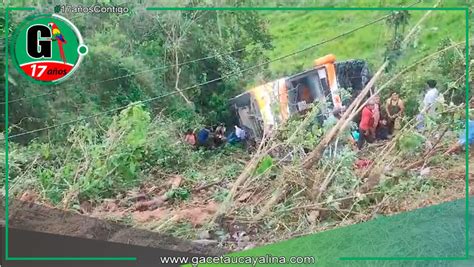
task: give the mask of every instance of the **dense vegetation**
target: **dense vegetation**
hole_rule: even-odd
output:
[[[54,203],[70,198],[69,194],[75,194],[79,196],[72,201],[78,205],[81,199],[99,199],[110,196],[136,185],[155,167],[166,173],[185,170],[193,176],[191,165],[196,164],[208,157],[205,152],[193,152],[178,141],[185,129],[198,127],[204,123],[231,122],[227,103],[228,99],[241,92],[248,81],[246,77],[252,77],[261,72],[262,68],[254,68],[244,72],[239,71],[265,62],[264,50],[272,48],[271,39],[260,15],[256,12],[230,12],[220,13],[204,11],[162,12],[147,11],[138,5],[126,4],[132,12],[124,15],[108,14],[91,15],[77,14],[71,17],[77,27],[81,29],[90,51],[73,80],[50,88],[29,83],[13,70],[8,73],[14,81],[9,87],[9,115],[10,135],[88,116],[150,98],[157,99],[125,110],[118,115],[109,114],[84,120],[63,128],[31,134],[12,139],[10,158],[10,177],[22,176],[34,186],[39,186],[45,197]],[[10,34],[25,15],[12,12]],[[26,163],[42,161],[42,164],[30,166],[36,171],[21,174]],[[39,14],[52,10],[57,1],[45,6],[36,5]],[[17,147],[15,143],[28,143],[28,146]],[[193,1],[189,5],[197,5],[200,1]],[[27,188],[29,183],[21,183],[22,187]]]
[[[228,120],[227,99],[239,93],[245,84],[245,77],[252,77],[262,69],[255,68],[244,73],[238,71],[267,60],[262,51],[271,48],[270,38],[261,18],[256,12],[228,12],[224,14],[204,11],[166,12],[153,12],[132,4],[127,4],[132,13],[123,15],[111,14],[88,15],[75,13],[71,18],[80,29],[89,47],[90,52],[73,81],[50,88],[32,85],[12,71],[10,75],[17,81],[17,85],[11,85],[9,99],[30,98],[25,101],[10,103],[10,124],[28,130],[70,119],[88,115],[94,112],[107,110],[125,105],[132,102],[175,92],[172,96],[147,103],[148,108],[160,110],[177,118],[189,116],[187,120],[191,122],[205,114],[208,124]],[[12,30],[24,17],[24,13],[12,12],[11,20]],[[55,5],[38,6],[38,12],[50,12]],[[205,85],[187,89],[192,86],[223,77],[227,77]],[[40,94],[44,94],[46,89],[50,94],[40,97],[31,97]],[[12,133],[18,132],[18,128],[12,129]]]
[[[235,181],[248,166],[249,154],[238,147],[229,147],[216,151],[193,150],[180,141],[184,129],[220,122],[234,123],[226,101],[254,84],[307,69],[315,58],[332,52],[340,60],[359,58],[367,60],[375,71],[386,58],[387,50],[397,37],[393,30],[400,25],[403,29],[398,34],[404,35],[426,11],[410,11],[407,23],[383,21],[337,40],[285,59],[267,64],[265,62],[293,52],[361,25],[390,12],[386,11],[342,11],[328,12],[314,11],[272,12],[250,11],[147,11],[139,4],[124,3],[132,12],[126,15],[106,14],[76,14],[69,17],[81,31],[90,50],[74,78],[60,85],[49,87],[33,84],[22,78],[13,68],[9,67],[9,134],[13,135],[77,119],[86,118],[67,125],[12,138],[9,143],[10,195],[18,198],[26,191],[36,191],[38,201],[66,209],[81,210],[84,202],[100,205],[108,198],[123,199],[133,192],[156,186],[178,200],[173,205],[177,206],[189,199],[198,202],[205,198],[225,203]],[[453,47],[407,69],[412,64],[427,56],[464,40],[464,11],[435,11],[420,27],[407,48],[398,48],[401,56],[393,58],[393,67],[384,74],[377,84],[382,85],[401,71],[407,71],[381,92],[383,100],[393,90],[400,92],[407,105],[406,126],[418,111],[426,80],[435,78],[446,102],[440,105],[441,116],[434,118],[423,134],[408,129],[398,141],[390,163],[399,167],[416,158],[440,129],[448,129],[439,146],[445,146],[454,140],[459,129],[465,95],[465,44]],[[305,190],[300,173],[287,173],[287,167],[280,167],[277,154],[262,155],[238,196],[238,203],[229,211],[246,218],[252,218],[265,200],[286,180],[290,186],[292,194],[272,207],[274,212],[265,222],[265,229],[271,230],[284,225],[289,232],[306,232],[315,219],[303,219],[298,206],[308,200],[300,194]],[[341,201],[362,184],[363,180],[352,165],[358,157],[376,158],[377,154],[369,151],[361,156],[347,148],[329,150],[322,162],[310,173],[316,177],[337,177],[323,195],[325,208],[338,214],[317,226],[322,229],[338,220]],[[402,178],[383,180],[377,187],[377,198],[361,198],[350,212],[362,213],[386,197],[401,202],[423,192],[433,195],[442,195],[449,184],[428,179],[417,172],[405,172],[394,175]],[[313,125],[304,118],[294,118],[282,130],[276,141],[291,147],[294,157],[284,164],[297,167],[306,148],[313,148],[335,123],[331,120],[322,125]],[[11,12],[10,28],[5,29],[3,16],[0,20],[1,36],[10,35],[27,13]],[[46,5],[24,0],[21,4],[36,6],[38,14],[50,12],[55,5],[65,1],[47,1]],[[460,165],[461,156],[449,160],[438,156],[429,160],[430,164]],[[209,195],[203,196],[193,190],[199,185],[220,182]],[[168,191],[167,180],[174,175],[183,177],[179,187]],[[317,1],[323,6],[342,6],[346,3],[335,1]],[[212,5],[211,1],[192,0],[182,5]],[[193,230],[186,224],[183,236],[190,237]],[[1,166],[0,185],[4,185],[5,169]],[[372,5],[374,1],[363,0],[353,4]],[[167,230],[165,226],[152,225],[150,229]],[[126,106],[151,98],[157,98],[152,101]],[[102,112],[122,107],[119,111],[103,114]],[[286,5],[287,1],[275,1],[274,5]],[[147,6],[170,4],[157,1]],[[398,1],[395,5],[405,5],[410,1]],[[97,1],[82,0],[77,2],[92,3]],[[430,6],[434,4],[423,2],[420,6]],[[0,114],[4,119],[5,111],[2,107]],[[131,218],[119,218],[127,223]],[[451,196],[460,196],[456,190]],[[6,101],[2,93],[0,102]],[[327,166],[340,166],[334,170]],[[0,72],[6,71],[2,64]]]

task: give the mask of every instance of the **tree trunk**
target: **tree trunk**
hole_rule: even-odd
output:
[[[310,169],[314,164],[318,163],[322,156],[326,148],[334,139],[347,125],[357,113],[359,110],[354,108],[359,105],[362,100],[368,93],[371,88],[375,83],[381,75],[382,72],[387,66],[389,62],[387,59],[378,70],[374,76],[347,109],[337,123],[331,130],[328,134],[326,134],[319,144],[316,147],[307,157],[302,164],[303,169]],[[416,31],[417,27],[432,13],[430,9],[415,25],[407,35],[404,39],[402,43],[402,50],[406,46],[408,42],[411,37]],[[442,2],[440,0],[433,6],[436,7]]]

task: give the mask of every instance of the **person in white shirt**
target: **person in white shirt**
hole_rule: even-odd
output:
[[[237,126],[235,124],[234,128],[235,126],[235,133],[237,137],[241,140],[244,140],[245,138],[245,131]]]
[[[439,101],[443,101],[443,96],[439,94],[439,92],[437,88],[436,89],[437,82],[434,80],[429,80],[427,81],[428,89],[424,97],[422,105],[421,112],[416,116],[417,122],[418,120],[418,125],[416,126],[418,130],[423,130],[425,126],[426,120],[426,114],[430,116],[432,116],[436,114],[436,103]]]
[[[437,82],[434,80],[429,80],[427,81],[428,89],[423,100],[423,110],[425,110],[426,114],[434,114],[436,109],[436,108],[435,104],[439,96],[439,92],[437,88],[436,89]]]
[[[236,125],[234,126],[235,130],[227,137],[227,142],[230,144],[236,144],[246,139],[246,134],[245,130],[242,129]]]

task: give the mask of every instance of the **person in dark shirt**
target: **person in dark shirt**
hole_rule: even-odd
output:
[[[226,129],[223,123],[221,123],[216,129],[214,133],[214,143],[216,146],[217,147],[225,143],[226,142],[226,138],[225,135]]]
[[[389,123],[387,117],[386,111],[382,109],[380,111],[380,117],[379,122],[375,128],[375,136],[376,140],[388,140],[389,138],[390,133],[389,132]]]
[[[388,140],[389,132],[388,124],[386,119],[382,118],[379,122],[379,123],[376,129],[376,139],[379,140]]]
[[[209,147],[210,145],[210,139],[211,131],[209,127],[206,127],[202,129],[197,133],[197,145],[201,147]]]

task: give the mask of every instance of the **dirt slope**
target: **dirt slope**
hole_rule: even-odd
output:
[[[170,236],[138,229],[131,228],[126,226],[89,217],[43,206],[32,203],[15,200],[10,200],[9,207],[9,226],[14,228],[56,234],[115,242],[158,248],[168,249],[200,254],[213,255],[221,255],[226,252],[213,245],[198,244],[188,241],[181,240]],[[0,220],[4,221],[5,217],[4,200],[0,200]]]

